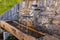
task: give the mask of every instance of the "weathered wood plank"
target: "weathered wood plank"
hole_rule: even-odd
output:
[[[9,32],[13,35],[20,40],[24,39],[25,40],[36,40],[34,37],[27,35],[22,32],[14,27],[10,25],[4,21],[0,21],[0,26]]]
[[[15,23],[22,27],[34,32],[38,34],[36,35],[40,34],[38,35],[43,36],[45,35],[45,33],[35,30],[34,29],[23,25],[18,23],[19,22],[13,21]]]

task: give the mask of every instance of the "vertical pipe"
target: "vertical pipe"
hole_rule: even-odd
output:
[[[36,22],[37,24],[36,20],[38,20],[36,18],[37,14],[36,16],[37,11],[34,11],[34,16],[33,14],[34,22],[34,27],[36,27]]]
[[[37,5],[36,0],[35,0],[32,5],[34,5],[32,7],[34,15],[33,13],[34,25],[35,28],[36,26],[36,19],[37,21],[36,16],[37,11],[34,9],[37,9]]]

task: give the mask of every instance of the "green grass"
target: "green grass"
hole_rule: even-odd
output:
[[[5,14],[3,13],[8,10],[16,4],[19,3],[17,2],[22,0],[0,0],[0,15],[1,15]]]

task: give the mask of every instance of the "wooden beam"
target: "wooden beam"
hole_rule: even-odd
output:
[[[45,33],[38,31],[30,27],[28,27],[18,23],[19,22],[14,21],[13,22],[17,24],[21,27],[25,28],[36,33],[37,33],[37,36],[39,34],[41,36],[45,36]]]
[[[4,21],[0,21],[0,27],[4,28],[6,30],[16,37],[17,39],[22,40],[37,40],[35,38],[26,34],[25,34],[16,28],[10,25]]]

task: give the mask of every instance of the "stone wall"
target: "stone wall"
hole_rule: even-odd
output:
[[[39,31],[40,30],[42,26],[42,31],[48,33],[49,34],[53,34],[51,35],[55,34],[59,36],[60,36],[60,0],[47,0],[46,3],[46,5],[40,6],[44,8],[46,8],[41,12],[40,10],[40,17],[36,18],[39,20],[37,21],[40,26],[40,29],[38,26]],[[44,6],[45,7],[43,7],[43,6]],[[42,10],[42,9],[41,8],[41,10]]]

